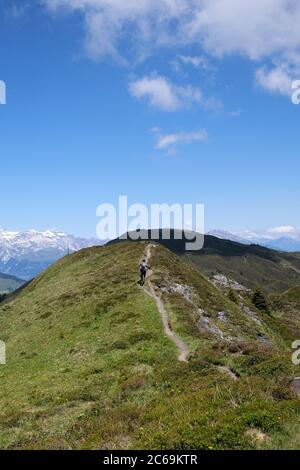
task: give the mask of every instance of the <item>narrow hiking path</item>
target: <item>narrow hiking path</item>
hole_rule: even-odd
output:
[[[168,314],[166,310],[160,294],[157,293],[155,288],[151,280],[153,274],[153,270],[149,270],[146,279],[146,283],[149,287],[149,291],[145,286],[143,288],[145,292],[153,298],[156,302],[158,310],[161,316],[164,328],[166,334],[176,345],[180,352],[178,360],[182,362],[188,362],[189,350],[188,346],[184,342],[181,338],[174,333],[170,327]],[[148,244],[144,259],[146,259],[148,265],[152,255],[151,249],[156,247],[152,244]]]

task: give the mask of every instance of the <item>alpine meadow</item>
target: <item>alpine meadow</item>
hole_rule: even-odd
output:
[[[300,447],[300,193],[299,178],[300,2],[291,0],[0,0],[0,156],[1,160],[0,217],[0,464],[76,464],[83,467],[116,466],[135,469],[144,465],[209,465],[270,463],[272,456],[286,468]]]

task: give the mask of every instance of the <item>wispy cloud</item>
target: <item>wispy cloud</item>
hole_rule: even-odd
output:
[[[62,0],[41,0],[53,13],[61,11],[72,12],[79,11],[83,15],[85,26],[85,48],[89,56],[97,60],[109,56],[117,60],[124,60],[122,44],[122,38],[126,36],[129,47],[125,48],[138,54],[144,49],[151,49],[160,44],[168,44],[172,37],[172,22],[188,12],[189,8],[185,0]]]
[[[157,75],[150,75],[134,81],[130,82],[128,89],[131,95],[136,98],[145,100],[151,106],[159,109],[163,111],[171,112],[190,107],[194,103],[202,103],[203,98],[201,89],[190,85],[184,86],[175,86],[170,80],[165,77]]]
[[[241,115],[243,111],[240,109],[232,111],[231,111],[228,113],[230,117],[234,117],[233,118],[241,116]]]
[[[25,17],[29,12],[32,7],[29,2],[28,0],[22,0],[22,3],[17,0],[13,0],[5,7],[4,12],[4,14],[6,18],[14,20],[18,20]]]
[[[212,71],[215,69],[213,66],[205,56],[199,56],[181,55],[177,55],[175,59],[171,62],[172,67],[177,71],[181,70],[182,66],[190,66],[196,69],[199,69],[205,71]]]
[[[273,236],[278,236],[276,235],[283,236],[289,236],[295,238],[299,238],[300,236],[300,227],[288,226],[281,226],[277,227],[274,227],[267,230],[267,234]]]
[[[142,41],[155,46],[157,42],[172,46],[176,43],[195,43],[196,41],[208,51],[218,56],[230,53],[240,53],[256,60],[277,53],[297,52],[300,45],[299,23],[300,15],[300,5],[298,1],[284,0],[201,0],[141,0],[42,0],[52,10],[64,9],[72,11],[79,10],[85,15],[87,31],[91,38],[95,32],[94,26],[89,32],[91,16],[99,23],[99,28],[106,39],[103,45],[100,36],[95,39],[99,44],[99,54],[110,53],[118,47],[120,36],[126,28],[134,35],[137,29]]]
[[[150,131],[155,133],[157,142],[156,143],[156,149],[159,150],[171,150],[169,149],[175,150],[176,147],[181,144],[190,144],[194,142],[202,142],[208,140],[208,134],[205,129],[201,129],[197,131],[191,132],[180,132],[176,133],[164,134],[158,129],[155,128]]]
[[[257,239],[258,240],[262,239],[273,240],[277,240],[281,238],[291,238],[295,240],[300,241],[300,227],[294,226],[280,226],[276,227],[273,227],[266,230],[253,231],[249,230],[238,232],[234,232],[235,234],[244,239],[249,240],[253,240]]]
[[[258,86],[271,93],[275,93],[288,96],[291,96],[292,90],[292,81],[300,77],[300,66],[295,66],[292,67],[286,63],[281,63],[268,68],[268,67],[263,66],[257,70],[256,75],[256,82]]]

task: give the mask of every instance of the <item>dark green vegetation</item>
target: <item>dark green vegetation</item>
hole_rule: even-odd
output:
[[[210,278],[219,272],[232,278],[248,288],[253,289],[258,285],[262,286],[267,293],[276,293],[281,292],[292,287],[300,285],[300,253],[290,253],[280,252],[256,245],[246,245],[205,235],[204,249],[197,251],[185,252],[185,240],[180,239],[176,240],[174,236],[174,230],[171,230],[171,240],[159,240],[161,243],[179,256],[190,262],[194,263],[203,274]],[[146,231],[141,231],[141,235],[151,238],[150,232]],[[160,231],[159,235],[160,239],[162,238]],[[117,240],[111,243],[119,242]]]
[[[272,315],[270,319],[276,329],[280,329],[282,335],[286,338],[292,337],[295,339],[300,339],[300,327],[299,323],[300,317],[300,286],[298,287],[292,288],[282,293],[273,295],[270,296],[269,302]]]
[[[0,448],[44,448],[121,448],[232,449],[251,448],[300,448],[300,401],[290,392],[290,380],[300,372],[291,362],[291,341],[300,338],[299,318],[292,313],[286,318],[283,310],[260,311],[252,305],[250,294],[216,289],[196,268],[161,245],[154,248],[151,263],[154,274],[152,280],[162,294],[172,328],[189,346],[191,353],[189,363],[179,363],[176,346],[165,336],[155,302],[138,285],[137,266],[148,243],[124,243],[88,249],[62,259],[22,290],[16,298],[0,306],[0,323],[1,339],[7,343],[7,366],[0,366],[1,392],[0,397]],[[271,305],[283,305],[285,298],[269,298]],[[295,297],[293,293],[287,297],[293,304]]]
[[[300,253],[286,253],[272,250],[256,245],[245,245],[223,240],[217,239],[213,237],[206,237],[204,249],[198,252],[188,253],[183,256],[196,264],[201,271],[207,276],[210,277],[218,271],[234,279],[249,288],[254,289],[257,285],[261,285],[267,293],[273,293],[280,292],[293,286],[300,285]]]
[[[267,299],[265,295],[261,289],[260,288],[256,288],[252,295],[251,299],[252,303],[257,309],[265,312],[269,312],[269,307]]]
[[[24,282],[24,281],[13,276],[8,275],[0,273],[0,296],[7,293],[12,292],[20,287]],[[1,296],[0,299],[1,301]]]

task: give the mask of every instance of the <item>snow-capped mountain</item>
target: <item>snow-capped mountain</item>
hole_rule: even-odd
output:
[[[217,230],[212,230],[207,233],[207,235],[210,235],[221,239],[228,240],[240,243],[247,244],[251,244],[252,242],[245,239],[235,234],[228,231],[223,230],[219,230],[215,229]]]
[[[54,262],[65,255],[69,252],[77,251],[83,248],[99,244],[99,240],[78,238],[72,235],[60,232],[49,230],[42,232],[36,230],[32,230],[20,232],[13,232],[0,228],[0,272],[18,277],[25,280],[29,280],[45,269]]]
[[[222,230],[213,230],[207,233],[208,234],[222,239],[226,239],[237,242],[247,244],[258,244],[273,249],[290,252],[300,251],[300,227],[286,226],[281,226],[262,231],[254,231],[230,232]]]

